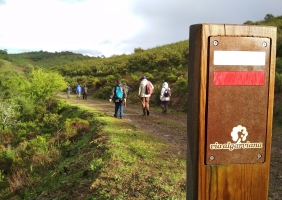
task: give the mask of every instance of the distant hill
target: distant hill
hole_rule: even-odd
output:
[[[7,72],[17,72],[21,73],[23,70],[23,68],[10,62],[6,60],[0,59],[0,73]]]

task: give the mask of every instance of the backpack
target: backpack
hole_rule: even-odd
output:
[[[121,86],[116,86],[115,89],[115,98],[118,99],[122,99],[123,97],[123,92]]]
[[[153,88],[152,85],[150,81],[148,81],[146,85],[146,90],[145,94],[153,94],[154,90],[153,92]]]
[[[125,94],[129,94],[128,93],[129,90],[127,85],[123,85],[123,89]]]
[[[165,89],[164,94],[163,93],[164,97],[170,97],[171,95],[171,91],[169,89]]]

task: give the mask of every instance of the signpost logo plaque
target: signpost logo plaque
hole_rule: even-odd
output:
[[[213,150],[227,150],[232,151],[238,149],[251,149],[255,148],[262,149],[263,147],[263,143],[261,142],[255,143],[248,141],[246,141],[248,134],[246,127],[244,127],[240,125],[237,125],[239,126],[233,128],[231,134],[230,134],[232,138],[233,142],[233,143],[229,141],[226,143],[221,144],[217,142],[213,143],[215,144],[210,144],[210,149]]]
[[[206,147],[205,164],[209,165],[220,164],[236,164],[261,163],[265,162],[265,146],[267,131],[267,117],[269,78],[269,62],[271,42],[269,38],[243,37],[237,37],[218,36],[209,38],[209,52],[207,90],[207,108]]]

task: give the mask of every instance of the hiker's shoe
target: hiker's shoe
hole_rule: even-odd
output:
[[[150,113],[148,109],[147,112],[148,117]]]

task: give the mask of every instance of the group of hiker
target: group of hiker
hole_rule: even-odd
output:
[[[124,107],[126,107],[126,101],[130,87],[125,84],[122,84],[120,80],[117,80],[116,83],[111,92],[109,101],[115,103],[114,116],[114,117],[118,118],[118,117],[122,119],[124,116]],[[149,116],[150,114],[150,98],[153,93],[154,89],[154,87],[152,83],[148,80],[146,76],[141,76],[140,81],[138,92],[138,96],[140,99],[142,107],[142,110],[143,116]],[[161,103],[162,113],[167,113],[169,103],[171,94],[171,91],[169,87],[167,82],[162,83],[162,88],[160,94],[160,99]],[[88,91],[88,89],[86,85],[82,88],[79,83],[76,87],[76,90],[77,98],[80,98],[82,93],[83,99],[87,99]],[[71,87],[68,84],[67,91],[67,98],[70,98]]]
[[[118,117],[122,119],[124,116],[124,105],[126,105],[127,92],[124,90],[126,89],[122,84],[120,80],[117,80],[115,87],[113,87],[110,97],[109,101],[115,103],[114,116],[114,117],[118,118]],[[153,93],[154,87],[152,83],[148,80],[146,76],[141,76],[140,81],[138,92],[138,97],[140,98],[142,107],[143,116],[149,116],[150,114],[150,98]],[[164,82],[161,89],[160,98],[161,103],[162,113],[167,113],[168,105],[170,100],[171,92],[167,82]]]
[[[81,98],[81,93],[83,97],[83,99],[85,99],[86,101],[88,94],[88,87],[86,85],[82,88],[79,83],[76,87],[76,90],[75,91],[77,95],[77,98]],[[70,85],[68,83],[67,90],[67,98],[70,98],[70,94],[72,90]]]

